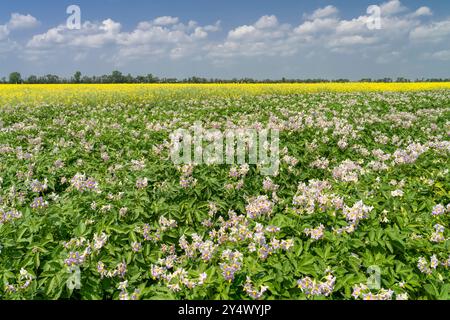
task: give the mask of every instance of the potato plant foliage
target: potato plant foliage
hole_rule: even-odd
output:
[[[3,91],[0,114],[0,299],[373,299],[449,299],[450,234],[448,229],[450,221],[450,90],[394,92],[268,92],[229,94],[195,92],[174,87],[170,93],[150,96],[84,93],[82,98],[75,100],[76,86],[55,100],[35,92],[8,100]],[[249,128],[274,128],[280,131],[279,171],[274,176],[263,176],[258,165],[176,165],[170,160],[171,133],[180,128],[187,128],[199,120],[206,129]]]

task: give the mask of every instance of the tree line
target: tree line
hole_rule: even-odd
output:
[[[125,84],[130,83],[329,83],[333,82],[338,83],[354,82],[348,79],[336,79],[332,80],[326,79],[292,79],[284,78],[277,80],[270,79],[258,80],[251,78],[241,78],[225,79],[196,77],[196,76],[182,79],[158,77],[151,74],[134,76],[130,74],[124,74],[119,71],[113,71],[110,75],[92,76],[82,75],[81,71],[77,71],[72,77],[68,78],[50,74],[42,76],[31,75],[24,79],[19,72],[12,72],[8,78],[4,77],[0,80],[0,83],[19,84],[115,84],[120,83]],[[412,80],[402,77],[395,78],[397,79],[389,78],[376,79],[368,78],[361,79],[356,82],[380,82],[384,83],[397,82],[405,83],[412,82],[450,82],[450,78],[424,78]]]

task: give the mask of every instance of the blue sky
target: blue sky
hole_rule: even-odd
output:
[[[160,76],[179,77],[197,76],[230,78],[235,77],[276,78],[286,77],[303,78],[344,78],[357,79],[365,77],[403,76],[408,77],[450,77],[450,5],[449,1],[349,0],[334,1],[264,0],[219,1],[203,0],[190,1],[96,0],[87,1],[33,0],[3,1],[0,5],[0,77],[17,70],[24,75],[52,73],[67,76],[79,69],[84,74],[102,74],[118,69],[125,73],[140,74],[152,73]],[[68,30],[66,8],[74,3],[81,8],[82,30]],[[365,11],[372,5],[377,5],[380,10],[380,29],[367,28],[371,15]]]

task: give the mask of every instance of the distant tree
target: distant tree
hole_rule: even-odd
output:
[[[76,83],[80,83],[81,81],[81,77],[82,75],[80,71],[76,71],[73,77],[74,82]]]
[[[56,84],[60,82],[59,76],[50,74],[49,74],[45,76],[45,83],[52,84]]]
[[[144,83],[146,82],[146,78],[143,76],[137,76],[135,80],[136,80],[137,83]]]
[[[93,80],[88,76],[83,76],[81,80],[80,81],[80,82],[85,83],[93,83]]]
[[[398,83],[405,82],[410,82],[410,80],[406,78],[402,77],[398,77],[396,80],[396,82],[400,82]]]
[[[27,79],[27,81],[26,82],[31,84],[35,84],[38,83],[38,77],[34,75],[30,75]]]
[[[18,84],[22,82],[21,74],[18,72],[12,72],[9,76],[9,83],[12,84]]]
[[[113,71],[110,78],[111,81],[109,82],[116,83],[121,83],[126,82],[123,80],[126,80],[122,73],[121,72],[116,70],[117,71]]]
[[[154,77],[152,74],[148,74],[146,77],[146,82],[149,83],[155,83],[159,82],[159,81],[158,77]]]
[[[128,75],[124,77],[125,83],[134,83],[135,81],[134,77],[130,74],[128,74]]]

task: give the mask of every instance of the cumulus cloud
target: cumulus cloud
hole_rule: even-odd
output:
[[[212,25],[200,26],[196,21],[190,21],[186,24],[179,22],[179,18],[164,16],[153,20],[140,22],[135,29],[129,32],[123,31],[120,23],[108,18],[100,23],[85,22],[79,30],[69,30],[64,24],[50,29],[44,33],[36,35],[27,43],[26,48],[35,56],[40,52],[44,54],[56,50],[64,50],[68,47],[74,47],[80,50],[87,49],[99,49],[107,46],[112,47],[115,52],[111,55],[111,59],[116,61],[133,59],[169,56],[175,60],[192,54],[201,49],[202,42],[208,37],[209,33],[218,31],[220,27],[219,21]],[[73,59],[79,61],[86,56],[78,53]]]
[[[289,37],[291,27],[287,24],[280,24],[276,16],[272,15],[264,15],[254,23],[250,25],[243,25],[230,30],[226,38],[223,42],[216,43],[212,43],[207,46],[207,56],[214,59],[231,58],[237,56],[245,56],[249,57],[256,56],[274,56],[278,55],[283,56],[292,54],[296,51],[296,47],[290,48],[286,41]]]
[[[110,19],[106,19],[100,24],[85,22],[80,30],[74,30],[68,29],[66,25],[62,25],[49,29],[46,33],[35,35],[27,44],[27,48],[36,49],[55,48],[59,46],[65,46],[95,48],[99,48],[109,43],[114,43],[121,30],[121,24]]]
[[[273,15],[269,16],[266,15],[261,17],[258,21],[251,25],[243,25],[229,31],[228,35],[227,40],[232,41],[239,41],[241,40],[246,41],[250,41],[266,39],[271,39],[283,36],[284,35],[283,30],[286,26],[280,26],[277,17]]]
[[[9,31],[6,25],[0,25],[0,41],[6,39],[8,36],[9,35]]]
[[[11,31],[22,29],[28,29],[36,27],[40,24],[38,20],[34,17],[29,14],[24,15],[17,13],[12,13],[10,19],[6,24],[2,25],[0,23],[0,41],[6,39],[10,35]]]
[[[281,24],[276,16],[264,16],[254,23],[249,25],[241,25],[229,31],[227,37],[223,42],[210,46],[208,56],[215,58],[222,58],[266,56],[286,56],[298,54],[299,52],[312,51],[317,52],[325,50],[331,53],[335,52],[351,54],[360,52],[361,55],[368,56],[377,52],[377,56],[372,61],[383,63],[397,59],[402,49],[406,51],[409,45],[408,38],[414,39],[431,37],[437,42],[442,42],[447,35],[447,22],[439,22],[429,25],[423,24],[420,18],[424,16],[430,16],[433,12],[427,7],[421,7],[413,11],[407,8],[399,0],[393,0],[380,4],[382,24],[382,30],[374,30],[367,25],[371,18],[367,15],[363,15],[350,19],[341,19],[337,8],[330,5],[316,10],[310,14],[304,15],[303,21],[297,25]],[[385,52],[379,53],[381,47]]]
[[[328,17],[337,15],[339,11],[338,10],[337,8],[331,5],[329,5],[323,8],[320,8],[316,10],[310,15],[306,15],[307,19],[313,20],[318,19],[320,19]]]
[[[278,24],[278,20],[276,16],[272,15],[268,16],[269,15],[266,15],[262,17],[255,23],[255,27],[259,29],[273,28],[277,26]]]
[[[423,6],[416,10],[413,15],[414,17],[427,16],[432,16],[433,14],[430,8],[425,6]]]
[[[34,17],[29,14],[25,15],[24,15],[17,13],[13,13],[10,20],[7,25],[8,29],[11,30],[23,29],[34,28],[38,26],[40,24],[38,20]]]
[[[294,32],[298,34],[306,34],[319,33],[336,30],[335,29],[339,26],[339,20],[334,18],[318,18],[311,21],[306,21],[294,29]]]
[[[442,51],[435,52],[430,55],[431,58],[443,61],[450,61],[450,50],[440,50]]]
[[[410,32],[410,36],[411,40],[418,42],[433,42],[435,43],[449,41],[450,39],[450,20],[443,20],[445,21],[434,22],[427,25],[421,25],[417,27]]]
[[[380,6],[382,15],[387,16],[395,15],[396,14],[403,12],[407,10],[407,8],[403,6],[399,0],[392,0],[384,3]]]
[[[179,18],[175,17],[167,16],[157,17],[153,22],[155,26],[156,25],[164,26],[176,24],[179,22]]]

